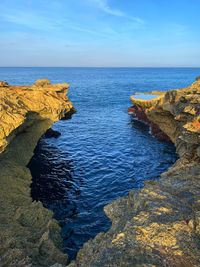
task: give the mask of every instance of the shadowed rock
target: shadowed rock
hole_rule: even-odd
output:
[[[15,137],[18,132],[19,127],[23,125],[26,119],[27,114],[32,113],[39,114],[42,119],[49,119],[53,122],[57,121],[63,117],[69,112],[70,114],[73,107],[71,103],[66,96],[69,86],[69,85],[65,83],[61,84],[54,84],[50,85],[47,81],[47,85],[39,86],[34,85],[32,86],[9,86],[4,90],[0,90],[0,102],[1,106],[0,113],[1,120],[0,127],[0,152],[4,151],[9,142]],[[28,123],[34,122],[34,119]],[[40,79],[39,82],[40,85]]]
[[[200,75],[196,77],[196,81],[200,80]]]
[[[52,124],[62,118],[68,112],[72,109],[72,104],[69,100],[66,95],[69,85],[64,83],[55,85],[46,81],[44,82],[39,81],[32,86],[11,86],[4,84],[5,90],[0,90],[0,115],[1,119],[0,126],[0,149],[2,153],[0,155],[0,201],[1,205],[0,214],[0,266],[4,266],[27,267],[27,266],[38,267],[50,266],[55,264],[63,266],[67,264],[67,256],[62,251],[62,241],[60,235],[60,228],[57,223],[52,217],[52,212],[43,207],[41,202],[32,201],[30,193],[30,186],[32,178],[29,169],[26,167],[33,155],[34,150],[40,137],[52,126]],[[54,131],[53,136],[60,135]]]
[[[44,136],[47,138],[57,138],[62,134],[58,131],[56,131],[51,128],[47,130]]]
[[[10,85],[5,81],[0,81],[0,87],[8,87]]]

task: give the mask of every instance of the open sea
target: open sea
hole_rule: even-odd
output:
[[[0,68],[0,80],[5,80],[12,84],[31,84],[38,78],[49,78],[53,83],[70,82],[69,96],[77,111],[70,120],[57,122],[52,128],[62,133],[58,139],[41,138],[35,150],[35,154],[29,165],[33,178],[31,187],[33,199],[41,201],[45,207],[52,210],[61,227],[65,251],[73,259],[84,242],[95,236],[100,232],[109,230],[111,223],[103,212],[103,207],[115,199],[126,195],[130,190],[143,187],[145,179],[159,179],[159,175],[170,167],[177,160],[173,144],[166,142],[160,142],[151,135],[147,126],[137,121],[132,121],[126,110],[131,104],[129,97],[134,93],[149,92],[153,90],[166,90],[188,86],[200,73],[200,69],[196,68]]]

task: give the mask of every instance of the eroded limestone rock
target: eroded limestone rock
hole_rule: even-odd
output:
[[[50,119],[54,122],[60,119],[73,109],[72,103],[68,99],[66,95],[69,85],[64,83],[65,84],[57,84],[51,85],[49,81],[44,80],[40,80],[35,82],[34,86],[8,86],[0,90],[0,132],[0,153],[4,150],[9,142],[13,139],[18,131],[18,128],[24,124],[27,115],[31,113],[36,115],[39,114],[42,119]],[[34,122],[34,118],[32,121]]]
[[[66,95],[69,86],[66,84],[52,85],[49,83],[36,82],[34,86],[12,86],[4,85],[0,90],[0,145],[1,149],[0,160],[0,259],[0,266],[8,267],[12,266],[17,267],[25,267],[29,266],[34,267],[52,266],[53,265],[62,266],[66,265],[68,260],[66,255],[62,252],[62,241],[60,235],[60,229],[56,221],[52,217],[52,212],[44,208],[41,202],[32,201],[30,193],[30,186],[32,179],[29,169],[26,167],[33,155],[33,151],[39,139],[51,126],[56,121],[65,116],[65,114],[71,111],[72,105]]]

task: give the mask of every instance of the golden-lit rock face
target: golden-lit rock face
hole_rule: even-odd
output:
[[[199,156],[200,130],[200,81],[198,80],[191,85],[187,88],[176,90],[169,91],[152,100],[139,100],[131,97],[132,102],[137,106],[141,107],[146,114],[149,120],[154,123],[158,125],[163,132],[168,135],[171,140],[176,144],[177,152],[181,158],[185,158],[189,159],[194,158]]]
[[[165,173],[162,174],[159,181],[147,181],[144,188],[140,190],[131,191],[127,197],[120,198],[108,205],[104,208],[105,212],[112,222],[112,228],[106,233],[102,233],[92,240],[86,243],[83,248],[79,251],[76,261],[71,263],[70,267],[98,267],[102,266],[107,267],[153,266],[160,267],[185,267],[200,266],[200,151],[200,81],[196,81],[190,87],[183,89],[170,91],[153,100],[132,100],[135,105],[139,105],[148,117],[149,121],[157,124],[170,138],[175,144],[179,158],[175,164]]]
[[[10,140],[14,138],[15,134],[16,133],[12,131],[17,131],[19,127],[23,125],[27,117],[31,113],[41,117],[42,120],[47,118],[54,122],[58,120],[73,107],[71,103],[66,96],[67,91],[70,85],[66,84],[56,84],[52,85],[48,80],[40,80],[35,82],[35,84],[31,86],[10,86],[4,82],[0,82],[0,153],[4,150]]]
[[[68,84],[61,84],[53,85],[47,80],[40,80],[31,86],[10,86],[4,82],[0,82],[0,149],[2,153],[0,155],[0,251],[0,266],[11,267],[9,266],[20,267],[38,267],[51,266],[58,263],[63,265],[67,265],[67,256],[62,251],[62,241],[60,235],[60,229],[56,221],[52,217],[53,213],[43,207],[41,202],[32,201],[30,187],[32,180],[31,174],[27,166],[33,154],[38,141],[43,134],[50,128],[53,123],[69,113],[73,109],[72,104],[67,97]]]

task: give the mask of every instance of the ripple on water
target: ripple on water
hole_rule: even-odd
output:
[[[75,116],[70,122],[65,123],[65,128],[62,121],[53,126],[62,133],[62,137],[56,140],[42,138],[39,143],[35,151],[35,154],[30,164],[30,168],[33,176],[32,193],[33,198],[37,200],[41,200],[46,207],[52,209],[55,217],[59,222],[62,228],[62,234],[64,241],[65,251],[73,258],[78,250],[88,239],[94,237],[98,232],[108,230],[110,226],[110,222],[103,212],[103,207],[112,200],[127,194],[130,189],[142,187],[145,179],[157,179],[160,173],[167,169],[175,161],[174,149],[171,144],[159,142],[150,135],[146,126],[140,124],[141,129],[137,123],[130,124],[128,114],[121,113],[128,119],[122,122],[118,131],[110,125],[100,123],[96,126],[99,130],[94,137],[90,132],[88,138],[87,131],[82,131],[80,124],[77,126],[76,121],[81,113]],[[109,127],[109,137],[106,133]],[[91,121],[94,128],[95,122]],[[83,138],[84,134],[87,138]]]
[[[57,139],[41,139],[36,149],[35,154],[29,166],[33,175],[32,194],[33,198],[42,201],[44,206],[54,211],[54,216],[61,224],[65,250],[73,259],[82,244],[102,231],[107,231],[111,224],[102,209],[105,205],[118,197],[126,195],[131,189],[143,187],[145,179],[158,179],[159,175],[169,167],[176,159],[174,148],[172,144],[158,141],[149,134],[149,130],[147,126],[136,121],[132,122],[126,111],[130,104],[129,96],[136,92],[145,92],[160,89],[167,89],[177,87],[184,87],[192,81],[199,70],[194,71],[180,69],[74,69],[48,70],[44,69],[38,75],[42,73],[46,76],[51,75],[53,81],[57,82],[68,79],[71,85],[70,97],[78,111],[70,121],[60,121],[54,125],[55,130],[61,131],[61,136]]]
[[[53,210],[54,216],[61,224],[65,251],[73,258],[83,243],[101,231],[105,231],[110,227],[110,223],[103,212],[103,206],[120,196],[124,196],[133,188],[138,188],[142,187],[145,179],[157,179],[161,173],[167,169],[175,160],[174,148],[171,144],[158,142],[148,133],[148,127],[138,122],[132,123],[127,114],[127,109],[130,105],[129,97],[135,93],[151,92],[157,90],[165,90],[173,88],[182,88],[192,83],[199,74],[200,68],[75,68],[0,68],[0,80],[6,80],[11,84],[30,84],[42,77],[47,77],[54,83],[65,81],[70,83],[69,95],[78,112],[70,121],[57,123],[54,128],[63,134],[57,139],[41,139],[38,145],[33,158],[29,166],[33,175],[32,193],[33,199],[42,201],[45,207]]]

